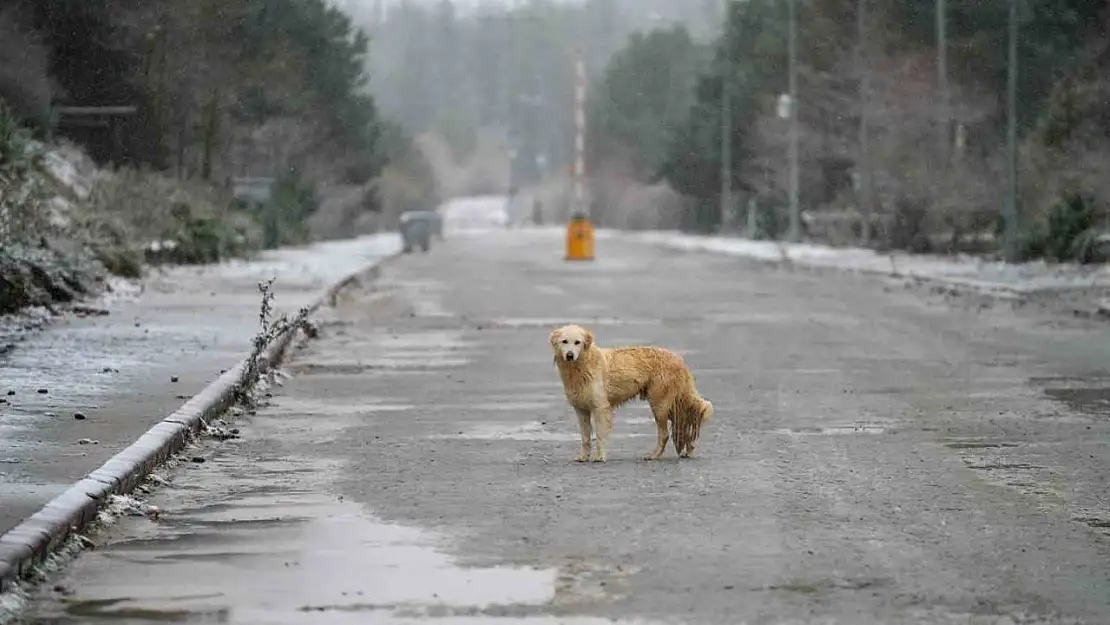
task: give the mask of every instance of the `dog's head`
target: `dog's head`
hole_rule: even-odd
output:
[[[549,339],[556,361],[573,362],[579,360],[585,351],[593,345],[594,337],[588,330],[576,325],[569,325],[558,328],[551,332]]]

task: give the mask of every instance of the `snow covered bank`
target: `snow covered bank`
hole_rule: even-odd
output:
[[[948,257],[910,254],[898,252],[887,254],[859,248],[836,248],[819,244],[758,241],[734,237],[699,236],[667,231],[632,233],[601,231],[596,234],[599,239],[618,237],[689,251],[712,252],[770,262],[789,262],[803,266],[832,268],[851,271],[913,277],[979,289],[1026,293],[1050,289],[1110,287],[1110,266],[1085,267],[1071,264],[1050,264],[1042,261],[1018,264],[1012,264],[967,256]]]

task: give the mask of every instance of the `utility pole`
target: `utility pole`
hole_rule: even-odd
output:
[[[797,26],[797,0],[788,0],[789,25],[788,30],[789,78],[789,154],[790,168],[789,193],[790,217],[788,237],[792,241],[800,241],[799,179],[798,148],[799,134],[797,114],[798,105],[797,98],[797,54],[796,50]]]
[[[858,196],[862,219],[861,230],[861,239],[864,246],[870,243],[872,236],[872,213],[873,205],[872,171],[870,155],[870,137],[869,126],[871,69],[867,58],[868,40],[867,22],[868,18],[867,0],[857,0],[857,70],[859,74],[859,95],[860,117],[858,133],[859,149],[857,166],[859,173],[859,185]]]
[[[731,84],[733,75],[732,58],[732,44],[730,23],[731,7],[731,0],[724,0],[724,32],[722,37],[724,52],[722,65],[721,150],[722,155],[721,172],[721,189],[719,222],[721,232],[727,229],[729,225],[729,217],[733,209],[732,176],[732,107]]]
[[[937,81],[939,101],[938,122],[938,157],[943,167],[947,167],[949,154],[951,126],[950,96],[948,83],[947,70],[946,0],[936,0],[936,15]]]
[[[1005,233],[1004,252],[1005,260],[1012,262],[1017,261],[1019,229],[1018,231],[1017,162],[1017,138],[1016,123],[1017,105],[1018,47],[1017,43],[1018,31],[1017,0],[1009,0],[1009,48],[1007,94],[1007,153],[1008,167],[1007,196],[1005,206]]]
[[[587,214],[589,209],[586,204],[584,179],[585,167],[585,134],[586,128],[585,107],[587,78],[584,58],[581,50],[576,50],[575,61],[574,105],[575,133],[574,188],[574,199],[576,212]]]

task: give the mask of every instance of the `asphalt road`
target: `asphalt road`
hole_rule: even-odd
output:
[[[871,277],[785,269],[701,253],[685,254],[614,240],[599,242],[595,264],[565,264],[558,232],[517,232],[459,238],[386,267],[381,280],[340,300],[320,335],[289,361],[292,377],[256,415],[241,418],[242,440],[206,444],[193,452],[205,463],[184,463],[152,501],[163,511],[159,519],[124,518],[37,598],[37,622],[392,623],[555,622],[832,623],[1110,623],[1110,375],[1110,331],[1093,321],[1054,319],[1004,305],[966,307]],[[570,320],[593,328],[601,345],[650,342],[681,352],[716,410],[693,459],[641,462],[655,434],[645,404],[618,410],[607,464],[575,464],[577,433],[545,341],[551,327]]]

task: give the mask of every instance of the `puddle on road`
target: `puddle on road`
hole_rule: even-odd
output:
[[[1101,387],[1099,388],[1049,388],[1044,391],[1047,396],[1068,406],[1075,412],[1102,417],[1110,416],[1110,387]]]
[[[447,439],[460,440],[497,440],[547,442],[580,441],[580,436],[575,425],[568,421],[558,423],[559,429],[554,429],[556,425],[548,422],[506,423],[486,423],[477,425],[452,435],[433,435],[428,438],[438,440]],[[654,430],[641,432],[635,431],[621,431],[620,422],[616,421],[611,437],[616,438],[655,436]],[[625,424],[632,420],[624,420]]]
[[[522,441],[579,441],[579,434],[575,431],[555,430],[544,422],[529,422],[524,424],[502,423],[488,423],[476,425],[452,435],[434,435],[428,438],[436,439],[503,440]]]
[[[421,333],[386,334],[372,335],[363,340],[345,340],[342,352],[330,357],[323,354],[309,354],[300,356],[287,366],[288,371],[296,375],[322,374],[327,375],[358,375],[375,371],[429,371],[442,368],[457,368],[470,364],[470,360],[461,356],[460,351],[471,348],[473,344],[462,340],[460,332],[427,332]]]
[[[215,615],[226,623],[318,623],[320,611],[356,623],[397,622],[398,611],[414,617],[430,614],[479,613],[497,606],[545,606],[555,599],[559,571],[553,568],[502,567],[466,568],[436,549],[437,536],[417,529],[384,523],[365,514],[361,506],[318,493],[286,489],[279,495],[266,488],[253,488],[236,496],[224,495],[222,503],[164,508],[161,520],[132,519],[127,538],[86,554],[75,566],[80,583],[74,597],[58,599],[59,623],[89,619],[145,619],[153,621],[206,622]],[[230,485],[222,482],[222,476],[186,474],[182,480],[207,487],[210,492],[197,494],[188,488],[178,491],[203,502],[214,498],[210,489],[265,484],[265,477],[238,463],[251,463],[244,459],[209,467],[234,473]],[[315,468],[308,476],[332,472],[320,463],[293,460],[281,463],[287,472]]]
[[[519,329],[534,328],[551,329],[570,324],[580,324],[586,326],[613,326],[636,325],[660,325],[661,321],[657,319],[647,319],[604,317],[598,317],[577,319],[557,318],[499,318],[480,324],[482,328],[504,328]]]
[[[266,410],[268,414],[277,415],[316,416],[329,416],[340,417],[370,415],[380,412],[393,412],[410,410],[414,408],[413,404],[395,403],[389,403],[386,398],[379,397],[369,398],[355,402],[321,398],[303,399],[287,395],[277,395],[269,400]],[[335,425],[342,427],[347,425],[340,423]]]
[[[1005,448],[1013,448],[1018,447],[1018,443],[996,442],[973,440],[955,441],[944,443],[946,447],[953,449],[966,450],[998,449]]]
[[[286,368],[293,375],[315,375],[358,376],[376,371],[399,372],[428,372],[446,368],[459,368],[470,364],[470,360],[458,358],[434,358],[427,356],[416,356],[408,358],[370,358],[355,362],[337,360],[328,362],[312,361],[295,361]]]
[[[561,406],[559,402],[554,400],[550,401],[514,401],[492,402],[469,404],[448,404],[438,403],[431,407],[436,411],[451,410],[508,411],[524,411],[543,410]]]
[[[783,434],[793,436],[804,436],[809,435],[830,436],[864,434],[883,434],[889,431],[887,426],[875,424],[863,423],[857,424],[832,426],[819,428],[782,428],[772,431],[777,434]]]
[[[1074,412],[1097,417],[1110,417],[1110,378],[1102,377],[1042,377],[1029,379],[1030,385],[1042,388],[1045,396],[1067,406]]]

